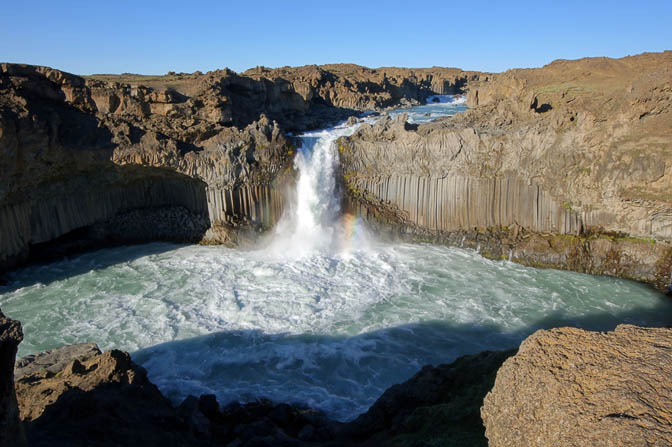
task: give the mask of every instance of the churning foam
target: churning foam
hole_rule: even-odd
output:
[[[434,95],[427,98],[426,101],[428,105],[437,104],[446,104],[455,106],[456,105],[461,105],[466,103],[466,96],[462,95],[458,96],[450,95]]]

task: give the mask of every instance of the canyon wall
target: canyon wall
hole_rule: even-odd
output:
[[[569,268],[586,272],[630,277],[667,286],[669,280],[672,234],[672,151],[669,146],[672,139],[672,51],[614,60],[603,58],[555,62],[541,69],[513,70],[502,74],[483,76],[468,84],[468,102],[471,107],[466,112],[419,126],[406,123],[406,116],[388,117],[372,125],[364,125],[352,136],[338,140],[343,180],[347,188],[351,211],[361,214],[382,230],[382,226],[417,237],[483,247],[486,255],[509,258],[528,264]],[[617,261],[605,262],[606,254]]]
[[[260,66],[241,75],[226,69],[202,74],[171,74],[166,76],[96,75],[84,78],[49,68],[15,64],[0,64],[0,267],[0,271],[41,253],[44,244],[90,247],[103,242],[159,240],[238,244],[240,234],[268,229],[281,217],[287,189],[294,175],[290,164],[296,149],[284,133],[324,126],[367,109],[378,109],[402,103],[420,103],[430,94],[460,91],[468,80],[478,79],[478,74],[440,68],[414,70],[390,68],[374,70],[353,65],[311,66],[270,70]]]
[[[236,244],[241,231],[260,231],[271,227],[281,214],[286,190],[293,180],[292,159],[296,149],[286,132],[324,126],[364,110],[419,103],[432,94],[468,92],[470,111],[418,127],[387,118],[340,141],[342,172],[352,210],[402,232],[487,249],[487,254],[537,265],[567,267],[587,272],[615,274],[660,283],[669,272],[672,240],[671,153],[671,52],[615,60],[603,58],[555,62],[541,69],[515,70],[495,75],[440,68],[420,69],[382,68],[336,65],[270,69],[259,67],[240,74],[225,69],[203,74],[170,74],[166,76],[96,75],[84,78],[44,67],[0,63],[0,265],[5,269],[30,256],[31,248],[87,228],[87,237],[123,239],[115,224],[126,229],[128,240],[165,239]],[[147,230],[158,215],[166,223],[162,229]],[[619,262],[603,262],[604,253]]]
[[[408,174],[387,176],[375,179],[352,178],[348,184],[351,191],[355,193],[365,191],[383,204],[395,204],[399,211],[399,218],[413,226],[439,232],[479,228],[504,227],[519,225],[532,231],[566,234],[577,234],[581,232],[582,222],[580,216],[560,204],[538,186],[518,177],[491,179],[456,175],[447,177],[423,176]],[[354,205],[357,213],[367,215],[369,209],[362,201]]]

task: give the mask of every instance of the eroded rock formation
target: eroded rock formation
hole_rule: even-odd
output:
[[[263,400],[246,404],[231,403],[221,408],[214,395],[190,396],[175,408],[147,378],[145,370],[133,363],[127,353],[114,350],[102,353],[92,344],[67,346],[21,359],[16,363],[16,397],[30,445],[175,445],[336,446],[413,445],[441,443],[470,446],[481,445],[501,446],[668,445],[672,439],[671,401],[672,330],[620,325],[612,332],[593,332],[572,328],[541,330],[526,339],[517,351],[487,352],[462,357],[450,364],[423,367],[414,377],[387,390],[368,411],[349,423],[334,422],[315,409]],[[10,321],[3,339],[18,344],[21,325]],[[20,433],[15,402],[13,434]],[[11,365],[2,373],[11,375]]]
[[[516,352],[515,351],[486,352],[460,357],[452,363],[435,366],[426,366],[406,382],[391,387],[376,401],[369,410],[341,429],[351,440],[360,440],[361,445],[373,446],[382,445],[424,445],[424,443],[457,446],[487,446],[484,436],[484,428],[479,414],[483,399],[494,383],[495,375],[504,360]]]
[[[487,395],[481,412],[490,446],[565,446],[672,445],[672,420],[669,410],[672,406],[672,330],[664,328],[656,329],[622,325],[612,332],[603,333],[567,328],[538,331],[523,342],[517,354],[505,362],[498,372],[494,387]]]
[[[349,194],[353,211],[420,237],[459,241],[487,248],[491,255],[539,265],[570,268],[593,273],[615,274],[665,285],[672,266],[669,262],[672,221],[672,153],[669,146],[672,136],[672,51],[613,60],[602,58],[555,62],[541,69],[513,70],[500,75],[482,76],[468,85],[469,111],[420,126],[406,124],[404,117],[383,119],[374,125],[364,125],[352,136],[338,140],[343,175]],[[557,237],[544,237],[542,244],[521,241],[522,234],[572,235],[580,241],[567,244]],[[487,234],[502,233],[499,238],[505,243],[487,247]],[[599,255],[591,253],[593,245],[599,248]],[[584,252],[572,255],[572,249]],[[610,252],[610,261],[603,255]]]
[[[0,270],[17,264],[32,254],[54,252],[51,241],[63,237],[69,245],[59,239],[58,247],[92,246],[102,241],[137,241],[161,239],[237,244],[239,229],[257,230],[271,227],[281,215],[294,147],[284,132],[322,126],[367,109],[421,101],[429,94],[460,90],[468,80],[479,76],[456,69],[371,69],[355,66],[300,67],[269,70],[262,67],[240,75],[226,69],[203,74],[152,77],[129,75],[80,77],[49,68],[0,63],[0,249]],[[162,225],[154,224],[158,215]]]

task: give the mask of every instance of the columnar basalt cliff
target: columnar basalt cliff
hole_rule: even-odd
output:
[[[260,66],[241,75],[225,69],[205,74],[172,74],[167,76],[99,75],[84,78],[43,67],[0,64],[0,269],[16,265],[31,254],[48,253],[54,246],[73,247],[107,241],[140,241],[158,239],[238,244],[244,232],[270,228],[281,215],[294,147],[284,133],[324,125],[362,111],[422,102],[429,94],[468,92],[469,112],[418,127],[407,125],[403,118],[382,120],[339,142],[343,179],[348,186],[351,208],[376,221],[418,237],[482,248],[485,255],[532,264],[629,277],[666,286],[672,262],[672,201],[668,193],[672,167],[670,156],[670,52],[625,58],[557,61],[543,68],[487,75],[452,69],[371,69],[350,65],[269,69]]]
[[[177,94],[92,81],[46,68],[3,64],[0,73],[0,176],[3,180],[0,191],[0,266],[10,266],[29,255],[29,248],[91,226],[88,239],[107,239],[111,234],[121,240],[143,240],[157,238],[197,241],[206,237],[217,240],[227,237],[206,230],[247,221],[254,225],[270,225],[278,216],[282,196],[267,193],[290,159],[292,149],[277,126],[262,115],[253,123],[243,128],[227,127],[218,121],[199,118],[208,108],[191,106],[185,101],[175,104],[176,110],[152,113],[152,106],[177,102]],[[154,222],[155,210],[144,216],[140,211],[163,209],[167,222]],[[228,206],[214,199],[226,194],[229,199]],[[116,228],[121,220],[128,231],[123,234]],[[114,218],[114,226],[104,224]]]
[[[470,111],[420,126],[408,125],[404,117],[382,119],[374,125],[364,125],[353,136],[339,140],[342,174],[348,190],[351,208],[378,224],[420,237],[482,247],[486,255],[509,258],[525,263],[635,278],[665,286],[669,278],[672,234],[672,197],[668,196],[672,183],[672,51],[613,60],[602,58],[555,62],[541,69],[513,70],[502,74],[483,76],[469,84],[468,101]]]
[[[130,75],[101,75],[84,78],[45,67],[0,64],[0,260],[0,269],[12,267],[32,254],[53,251],[54,246],[90,246],[102,241],[139,241],[157,239],[238,244],[240,231],[270,228],[281,216],[294,147],[284,132],[323,126],[363,110],[422,101],[427,95],[461,90],[468,80],[478,79],[478,74],[452,69],[388,69],[372,70],[356,66],[301,67],[270,70],[261,67],[239,75],[227,69],[201,74],[154,77]]]

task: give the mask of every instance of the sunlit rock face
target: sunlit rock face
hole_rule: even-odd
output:
[[[613,332],[590,332],[573,328],[564,328],[537,332],[523,342],[517,354],[506,361],[499,371],[492,391],[486,396],[481,413],[486,427],[486,435],[491,446],[598,445],[669,445],[672,441],[672,431],[667,410],[672,405],[669,379],[671,372],[672,330],[661,328],[643,328],[621,324]]]
[[[246,232],[271,228],[282,215],[287,183],[291,178],[290,161],[296,150],[285,137],[284,132],[323,127],[364,110],[422,102],[429,94],[461,91],[467,81],[477,79],[479,74],[453,69],[370,69],[352,65],[314,66],[270,70],[260,67],[240,75],[225,69],[202,74],[155,77],[132,75],[81,77],[49,68],[14,64],[0,64],[0,177],[12,180],[0,183],[0,269],[12,266],[32,255],[39,257],[57,245],[64,254],[71,248],[93,246],[103,241],[177,240],[239,245]],[[160,213],[163,228],[149,232],[145,229]],[[63,236],[68,240],[49,245],[49,250],[40,245]],[[124,231],[114,231],[122,220]]]
[[[672,218],[670,190],[672,159],[666,143],[672,134],[672,111],[670,107],[672,72],[672,52],[642,55],[615,60],[600,58],[575,61],[557,61],[541,69],[517,70],[481,78],[469,84],[467,112],[425,124],[408,123],[402,118],[382,120],[370,126],[362,126],[352,137],[339,139],[342,174],[355,212],[405,233],[486,247],[491,257],[505,257],[535,265],[568,268],[593,273],[623,276],[655,283],[662,288],[669,284]],[[569,235],[565,238],[543,237],[531,243],[520,238],[525,234]],[[501,243],[487,242],[491,234]]]
[[[276,124],[259,113],[253,123],[237,128],[201,115],[208,106],[197,101],[189,106],[186,97],[171,90],[161,90],[88,80],[47,68],[3,64],[0,77],[3,88],[0,100],[0,148],[0,171],[3,179],[12,179],[0,185],[0,265],[8,267],[38,251],[37,246],[79,230],[75,238],[80,246],[88,241],[203,240],[210,227],[218,230],[209,233],[207,239],[214,242],[226,241],[231,226],[269,227],[278,219],[282,208],[282,194],[274,192],[274,182],[292,155],[291,147]],[[154,104],[175,104],[182,112],[166,116],[151,111]],[[116,99],[101,103],[101,97]],[[101,88],[110,94],[102,96]]]

